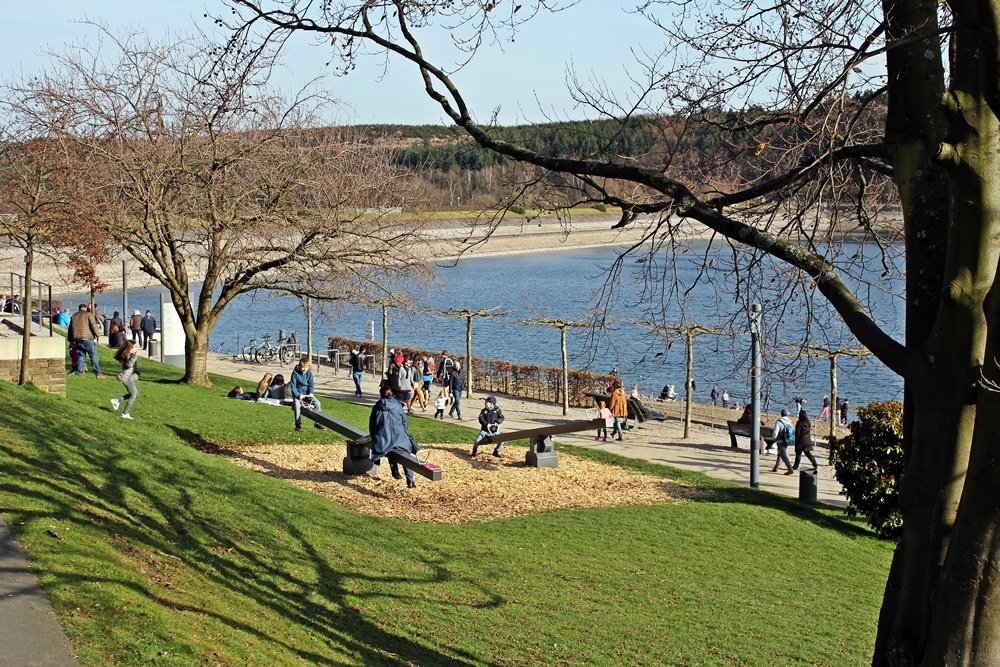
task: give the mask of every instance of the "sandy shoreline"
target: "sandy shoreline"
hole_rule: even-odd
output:
[[[484,242],[478,243],[485,235],[485,231],[464,225],[445,225],[429,230],[429,235],[433,238],[431,256],[447,260],[463,257],[485,257],[565,250],[590,247],[621,246],[638,242],[644,233],[644,229],[611,230],[617,218],[600,216],[600,219],[574,220],[566,227],[555,221],[550,221],[543,225],[517,222],[505,222]],[[122,260],[127,259],[128,284],[131,289],[161,286],[158,282],[139,270],[138,264],[123,252],[97,268],[99,277],[109,285],[120,286],[122,275]],[[72,281],[72,270],[45,257],[38,257],[33,268],[33,278],[52,285],[53,295],[79,292],[83,289]],[[24,274],[23,251],[15,247],[0,249],[0,293],[19,292],[18,282],[15,278],[11,289],[11,274]],[[194,278],[196,267],[189,267]]]

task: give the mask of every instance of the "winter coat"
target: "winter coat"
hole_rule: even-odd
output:
[[[792,428],[791,420],[787,417],[780,417],[777,421],[773,430],[772,435],[775,439],[775,443],[780,447],[786,447],[788,444],[785,439],[781,435],[785,426]]]
[[[412,453],[412,446],[408,433],[408,419],[401,403],[393,398],[382,398],[373,405],[369,420],[369,431],[372,441],[372,462],[377,462],[392,450],[397,449]]]
[[[72,316],[69,329],[69,337],[72,342],[84,340],[97,339],[101,336],[101,332],[96,320],[92,314],[86,311],[81,310]]]
[[[352,373],[362,373],[364,369],[365,354],[364,353],[352,351],[349,358],[349,362]]]
[[[609,406],[613,417],[627,418],[628,414],[628,409],[626,396],[624,391],[620,386],[611,392]]]
[[[486,407],[482,409],[479,415],[479,422],[483,431],[490,431],[489,427],[492,423],[498,426],[504,422],[504,416],[501,410],[498,406],[494,405],[491,407]]]
[[[397,375],[397,386],[399,391],[404,392],[413,392],[412,367],[400,366]]]
[[[138,314],[134,314],[130,319],[129,324],[129,329],[134,332],[141,330],[142,316]]]
[[[448,377],[448,385],[451,391],[464,391],[466,382],[465,374],[464,370],[452,368]]]
[[[155,333],[157,324],[155,318],[151,316],[146,316],[140,319],[140,327],[141,331],[145,333],[150,335]]]
[[[799,419],[795,426],[795,433],[796,437],[795,444],[795,452],[801,451],[804,452],[812,451],[814,447],[814,443],[811,434],[811,423],[807,420]]]

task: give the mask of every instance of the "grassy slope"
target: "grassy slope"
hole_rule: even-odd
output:
[[[236,467],[187,443],[319,442],[331,435],[310,429],[293,434],[289,411],[222,399],[231,382],[219,378],[213,391],[176,384],[177,370],[146,362],[133,423],[112,415],[107,399],[121,390],[116,381],[69,377],[69,401],[0,382],[0,510],[22,539],[84,664],[447,664],[862,664],[868,661],[890,550],[832,512],[801,507],[796,502],[644,463],[623,462],[673,480],[682,477],[705,487],[702,500],[661,506],[548,512],[516,519],[448,527],[367,517],[271,478]],[[413,419],[415,434],[423,442],[466,441],[470,432],[448,424]],[[328,408],[361,425],[367,411],[331,401]]]

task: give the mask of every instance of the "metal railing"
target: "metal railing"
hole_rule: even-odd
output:
[[[34,279],[31,279],[31,287],[34,288],[37,284],[37,291],[36,306],[38,314],[38,322],[40,327],[44,327],[43,316],[43,304],[47,304],[49,315],[49,335],[53,337],[52,296],[52,286],[45,282]],[[4,308],[4,312],[8,312],[12,314],[17,314],[21,311],[14,311],[15,303],[12,298],[23,293],[27,295],[28,291],[24,289],[25,285],[25,275],[12,272],[10,274],[10,300]],[[47,289],[47,300],[43,300],[43,287]],[[8,304],[11,309],[7,311]],[[17,289],[15,291],[15,280]]]

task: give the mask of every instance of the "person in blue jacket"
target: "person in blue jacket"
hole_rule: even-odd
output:
[[[388,458],[392,475],[396,480],[401,478],[398,467],[399,454],[414,454],[420,449],[408,434],[408,419],[403,405],[395,398],[391,387],[387,384],[380,389],[380,398],[373,407],[369,419],[369,430],[372,440],[372,459],[377,465],[382,458]],[[404,468],[407,488],[415,488],[414,473],[408,468]]]
[[[293,368],[289,382],[289,386],[292,397],[292,404],[295,422],[295,431],[301,431],[301,410],[303,406],[321,412],[321,405],[314,395],[315,386],[313,375],[310,369],[311,361],[308,355],[302,356],[298,364]]]

